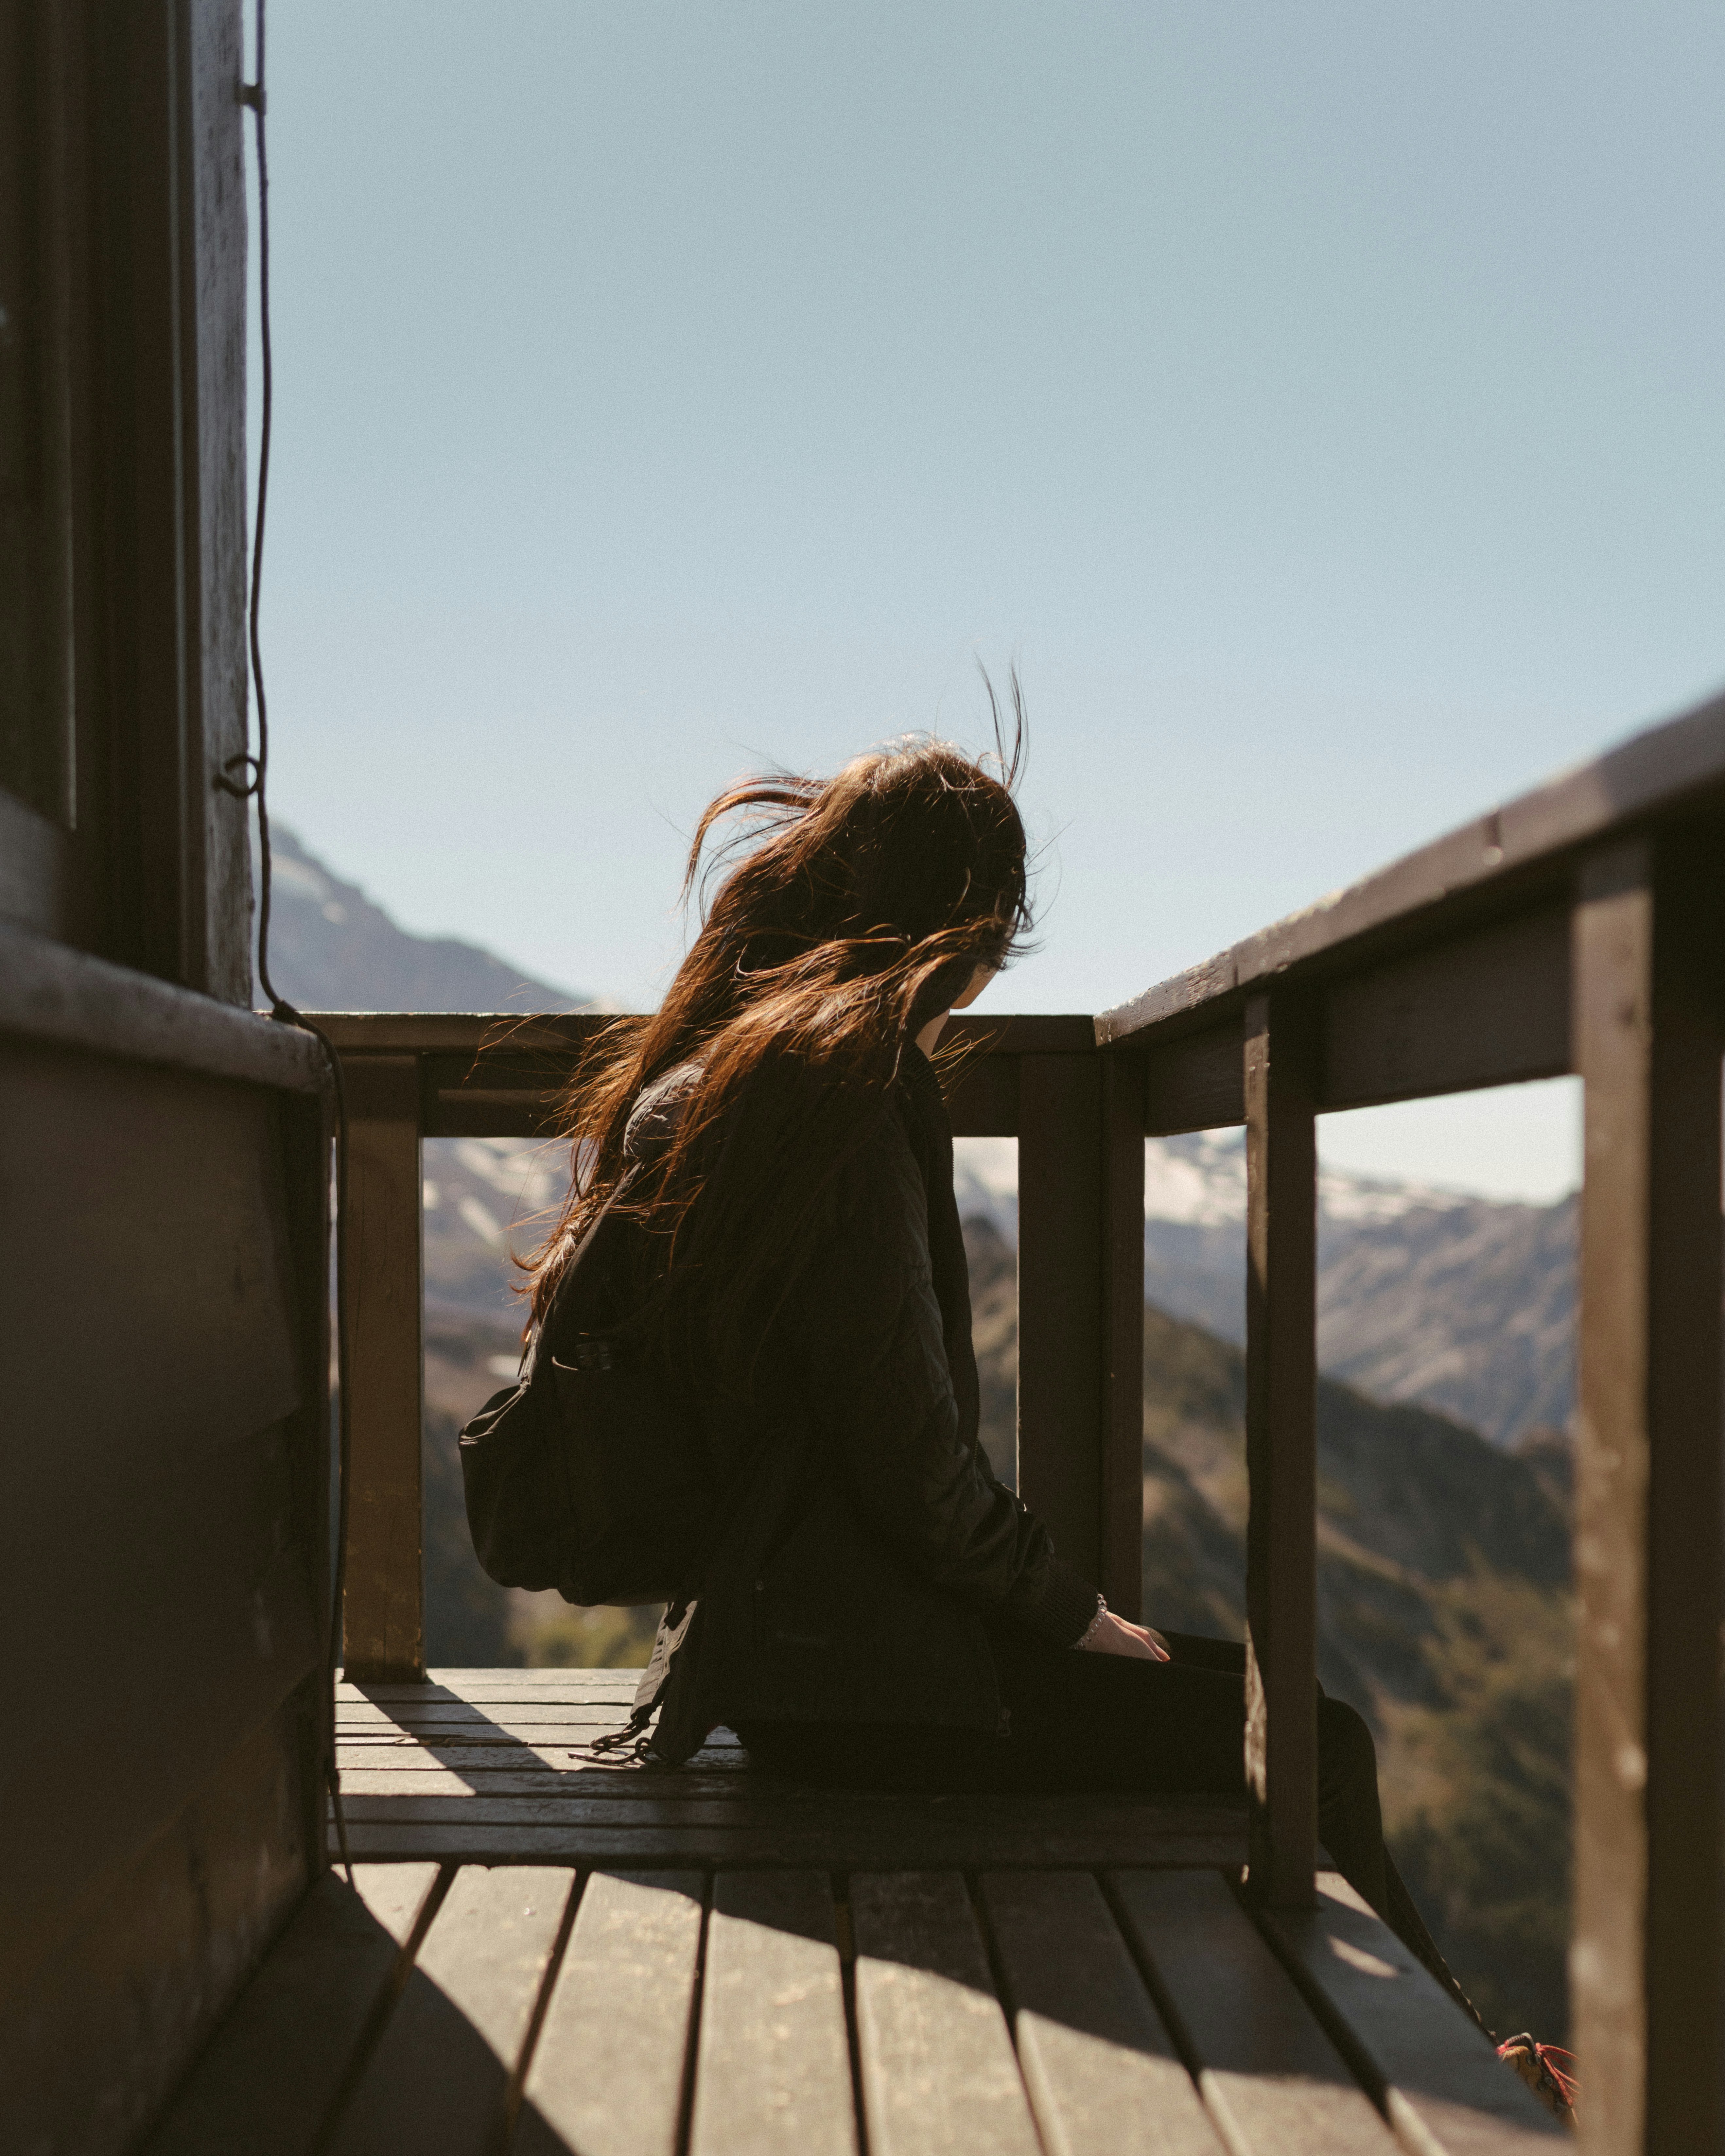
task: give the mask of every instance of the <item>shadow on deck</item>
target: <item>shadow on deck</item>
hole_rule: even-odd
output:
[[[337,1744],[358,1892],[332,1876],[320,1882],[240,2000],[151,2144],[153,2156],[206,2152],[571,2152],[581,2156],[1082,2156],[1412,2150],[1497,2156],[1561,2133],[1396,1940],[1332,1874],[1309,1915],[1250,1912],[1234,1891],[1244,1852],[1244,1813],[1224,1807],[1096,1799],[833,1797],[757,1777],[735,1743],[717,1743],[679,1773],[590,1763],[583,1748],[627,1711],[632,1672],[451,1671],[430,1686],[341,1689]]]

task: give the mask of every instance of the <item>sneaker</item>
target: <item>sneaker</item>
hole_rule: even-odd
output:
[[[1575,2123],[1574,2102],[1577,2084],[1568,2067],[1574,2066],[1573,2055],[1561,2047],[1537,2042],[1529,2033],[1522,2032],[1498,2044],[1497,2053],[1558,2119],[1573,2128]]]

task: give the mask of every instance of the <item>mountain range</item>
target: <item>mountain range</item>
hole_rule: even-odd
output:
[[[1562,2034],[1567,1919],[1568,1701],[1573,1657],[1568,1591],[1568,1449],[1574,1299],[1574,1203],[1532,1208],[1330,1171],[1320,1187],[1319,1537],[1320,1676],[1368,1716],[1378,1745],[1386,1830],[1399,1865],[1453,1964],[1490,2020]],[[428,1141],[423,1155],[426,1327],[424,1455],[427,1652],[434,1664],[631,1664],[646,1659],[652,1612],[583,1609],[495,1587],[478,1568],[467,1533],[454,1435],[485,1396],[515,1376],[521,1309],[510,1296],[511,1254],[529,1249],[567,1184],[559,1149],[503,1139]],[[1143,1558],[1147,1614],[1171,1627],[1240,1637],[1244,1624],[1244,1156],[1238,1134],[1208,1134],[1147,1144]],[[472,944],[412,936],[285,832],[276,846],[275,968],[279,987],[305,1008],[574,1009],[590,1000],[536,980]],[[961,1141],[957,1175],[972,1269],[985,1445],[1004,1476],[1015,1473],[1017,1152],[1010,1140]]]
[[[564,1011],[589,1007],[594,999],[536,978],[478,946],[455,938],[420,937],[403,929],[358,887],[339,878],[287,826],[271,819],[272,889],[270,970],[277,991],[300,1010]],[[254,938],[256,933],[259,851],[255,820],[253,826]]]
[[[1573,1195],[1546,1206],[1497,1201],[1414,1183],[1371,1178],[1332,1168],[1320,1172],[1317,1250],[1318,1354],[1324,1371],[1385,1400],[1417,1402],[1459,1419],[1506,1446],[1539,1428],[1566,1429],[1573,1409],[1577,1215]],[[1146,1295],[1152,1306],[1235,1342],[1244,1341],[1245,1168],[1243,1135],[1234,1131],[1149,1140],[1146,1147]],[[960,1141],[957,1175],[963,1214],[988,1219],[1010,1242],[1016,1240],[1016,1150],[1014,1140]]]
[[[1320,1178],[1318,1347],[1324,1371],[1383,1400],[1422,1404],[1467,1424],[1506,1447],[1536,1430],[1566,1429],[1573,1409],[1576,1211],[1573,1197],[1547,1206],[1508,1204],[1423,1185],[1325,1170]],[[599,998],[540,981],[474,944],[406,932],[358,887],[340,878],[288,829],[275,824],[271,963],[277,988],[300,1009],[464,1010],[612,1008]],[[1146,1146],[1146,1291],[1152,1306],[1237,1343],[1244,1335],[1245,1158],[1239,1132],[1150,1140]],[[467,1140],[427,1144],[425,1243],[428,1297],[451,1312],[495,1312],[507,1306],[500,1270],[506,1245],[532,1240],[531,1221],[557,1201],[565,1173],[555,1151],[511,1141]],[[957,1145],[960,1212],[1016,1240],[1016,1145],[1011,1139],[978,1139]]]
[[[1428,1406],[1509,1447],[1541,1430],[1564,1430],[1573,1408],[1576,1212],[1573,1198],[1548,1207],[1508,1204],[1328,1171],[1321,1178],[1318,1296],[1319,1360],[1326,1373],[1384,1401]],[[1151,1306],[1237,1344],[1244,1339],[1245,1159],[1238,1133],[1150,1140],[1147,1144],[1146,1295]],[[515,1140],[429,1141],[425,1148],[425,1260],[428,1296],[451,1312],[495,1312],[506,1306],[501,1270],[507,1248],[530,1246],[535,1225],[560,1199],[567,1173],[557,1148]],[[959,1140],[954,1151],[961,1214],[1016,1245],[1016,1145],[1010,1139]]]

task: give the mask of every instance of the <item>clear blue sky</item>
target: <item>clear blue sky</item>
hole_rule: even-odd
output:
[[[264,602],[277,813],[411,927],[466,935],[568,985],[649,1005],[683,947],[674,901],[686,832],[722,781],[766,762],[821,767],[909,726],[981,741],[974,663],[1020,665],[1034,722],[1024,806],[1042,851],[1043,948],[989,996],[1001,1008],[1088,1009],[1120,999],[1633,729],[1692,703],[1725,679],[1725,9],[1701,5],[1443,2],[791,5],[270,0],[269,62],[278,428]],[[1399,1111],[1332,1127],[1333,1157],[1505,1191],[1561,1188],[1574,1137],[1551,1105]]]

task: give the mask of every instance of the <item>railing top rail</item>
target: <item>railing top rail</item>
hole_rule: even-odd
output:
[[[1228,1002],[1296,971],[1344,972],[1352,963],[1441,934],[1450,916],[1456,925],[1520,911],[1561,876],[1570,855],[1584,845],[1704,808],[1725,808],[1725,695],[1691,712],[1638,734],[1589,763],[1578,767],[1195,966],[1097,1015],[1095,1023],[1099,1045],[1134,1045],[1165,1029],[1175,1034],[1220,1018]]]
[[[343,1054],[507,1054],[558,1055],[574,1052],[620,1017],[616,1013],[580,1011],[553,1014],[356,1012],[312,1014],[317,1025]],[[1086,1054],[1098,1046],[1095,1021],[1089,1014],[959,1014],[950,1019],[942,1045],[955,1042],[985,1055]]]

